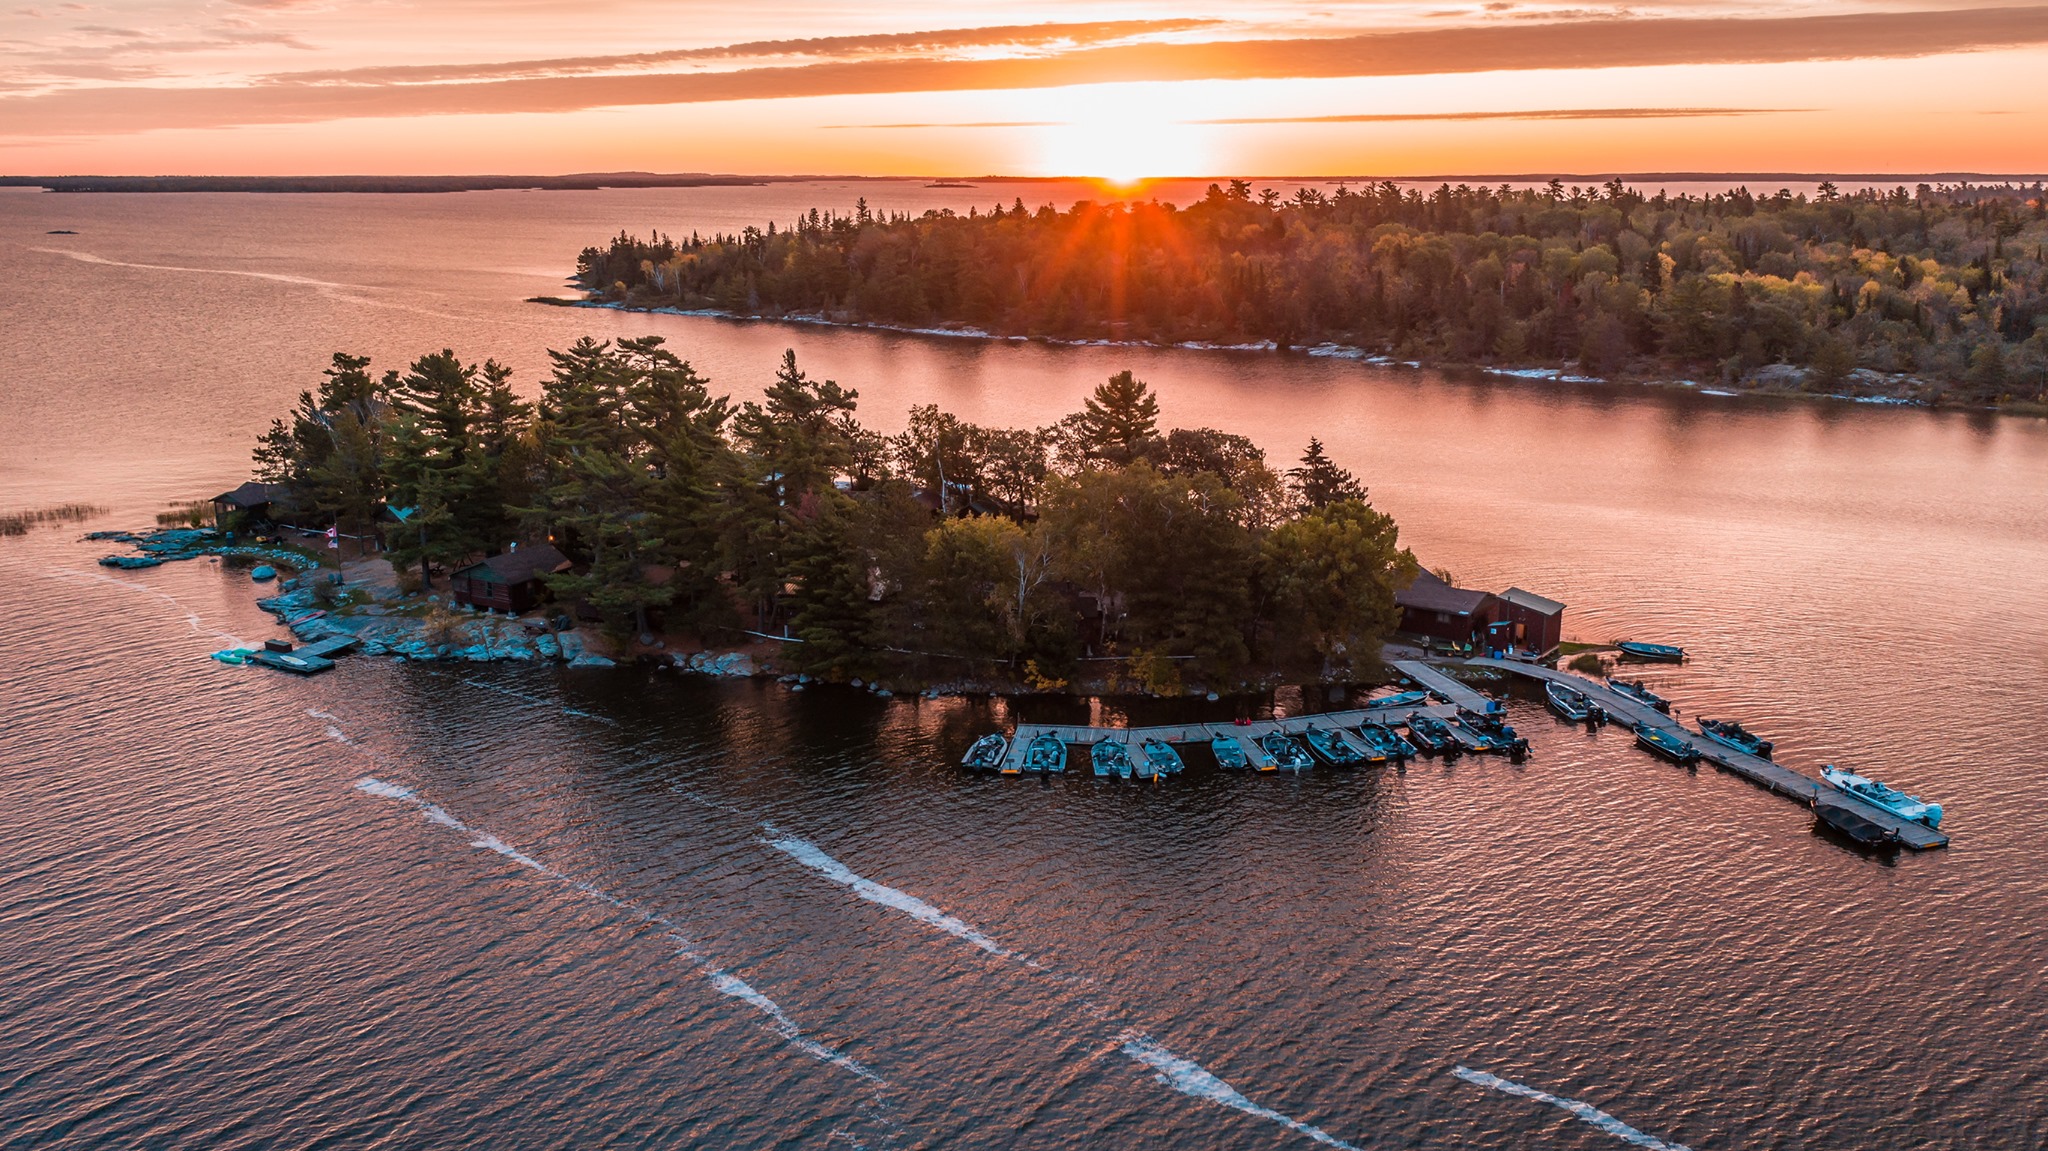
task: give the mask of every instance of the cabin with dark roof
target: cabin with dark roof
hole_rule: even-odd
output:
[[[1484,644],[1486,628],[1496,617],[1496,597],[1485,591],[1457,588],[1424,569],[1409,587],[1397,593],[1396,604],[1401,610],[1400,632],[1461,646],[1480,646]]]
[[[546,597],[544,576],[569,569],[569,560],[550,544],[537,544],[513,549],[459,569],[451,575],[452,598],[457,604],[518,614],[531,610]]]
[[[269,521],[284,512],[289,490],[286,484],[249,481],[230,491],[217,496],[211,501],[213,518],[216,527],[224,528],[237,518],[247,521]]]
[[[1512,587],[1497,597],[1501,611],[1501,622],[1506,625],[1504,638],[1517,650],[1533,652],[1540,656],[1549,654],[1560,647],[1564,604],[1520,589]]]

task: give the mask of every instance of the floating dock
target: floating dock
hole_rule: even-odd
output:
[[[1415,713],[1442,717],[1455,714],[1456,704],[1410,704],[1388,708],[1371,707],[1237,723],[1195,723],[1138,728],[1071,725],[1018,724],[1013,734],[1002,770],[1021,769],[1024,750],[1039,735],[1050,734],[1068,745],[1091,746],[1102,739],[1114,739],[1135,745],[1149,738],[1180,744],[1207,743],[1216,738],[1234,739],[1244,748],[1253,770],[1267,770],[1272,758],[1257,742],[1259,738],[1275,731],[1299,737],[1311,727],[1340,730],[1355,727],[1364,722],[1399,723]],[[1484,706],[1488,700],[1458,685]]]
[[[1469,665],[1503,671],[1536,680],[1562,683],[1580,691],[1608,711],[1609,715],[1632,730],[1642,727],[1662,728],[1690,741],[1701,752],[1703,759],[1810,807],[1818,794],[1843,804],[1894,834],[1900,843],[1917,851],[1948,846],[1948,835],[1862,801],[1774,761],[1736,751],[1682,725],[1678,720],[1587,677],[1539,665],[1491,658],[1474,658],[1464,661]]]
[[[248,653],[246,661],[275,669],[302,675],[312,675],[331,670],[335,665],[333,658],[354,648],[360,642],[354,635],[336,635],[302,646],[294,650],[281,652],[262,648]]]

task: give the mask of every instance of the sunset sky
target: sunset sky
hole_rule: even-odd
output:
[[[1623,6],[1490,0],[1471,2],[937,4],[928,0],[739,4],[637,0],[39,0],[0,13],[0,172],[26,174],[548,173],[623,170],[842,174],[1168,176],[1707,171],[2048,172],[2048,6],[1942,7],[1928,2],[1757,7],[1738,0],[1656,0]]]

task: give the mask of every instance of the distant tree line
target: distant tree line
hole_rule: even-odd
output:
[[[1233,180],[1184,209],[1158,203],[993,208],[876,215],[862,201],[849,216],[814,211],[790,225],[708,237],[621,236],[580,253],[579,281],[598,298],[638,305],[710,308],[744,314],[818,313],[835,320],[903,325],[962,324],[1001,334],[1059,338],[1357,345],[1406,357],[1470,363],[1575,363],[1596,374],[1679,373],[1738,382],[1775,363],[1799,368],[1810,390],[1836,391],[1857,367],[1931,380],[1939,397],[1968,403],[2040,398],[2048,380],[2048,202],[2042,186],[1904,186],[1845,194],[1824,182],[1816,195],[1644,195],[1616,180],[1597,188],[1440,187],[1428,195],[1389,183],[1282,195]]]
[[[596,612],[617,634],[787,629],[796,665],[826,675],[1000,676],[1045,687],[1069,678],[1083,658],[1121,657],[1139,685],[1168,692],[1189,681],[1228,688],[1280,674],[1346,680],[1375,671],[1381,641],[1399,619],[1393,596],[1418,570],[1392,519],[1369,506],[1366,489],[1314,440],[1283,475],[1248,438],[1214,429],[1160,429],[1155,395],[1128,371],[1108,379],[1077,412],[1044,429],[974,426],[931,405],[912,409],[904,431],[887,437],[856,420],[858,392],[806,374],[789,351],[761,399],[734,404],[653,336],[551,350],[553,369],[532,404],[515,395],[502,365],[465,363],[447,350],[376,377],[366,358],[336,353],[323,381],[262,436],[254,454],[259,478],[288,485],[295,511],[385,538],[393,562],[431,587],[433,571],[504,550],[513,540],[552,540],[575,564],[549,581],[558,597]]]

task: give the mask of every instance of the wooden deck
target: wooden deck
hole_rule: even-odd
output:
[[[1437,667],[1415,660],[1393,661],[1392,666],[1421,687],[1430,690],[1447,699],[1455,706],[1483,713],[1496,710],[1494,701],[1477,690],[1447,674]]]
[[[1892,831],[1903,844],[1918,851],[1944,847],[1950,842],[1947,835],[1841,793],[1807,775],[1770,760],[1738,752],[1682,725],[1678,720],[1608,688],[1604,683],[1545,666],[1487,658],[1474,658],[1465,662],[1538,680],[1564,683],[1585,693],[1631,730],[1644,726],[1666,729],[1688,739],[1701,753],[1704,759],[1809,807],[1816,795],[1823,792]]]

